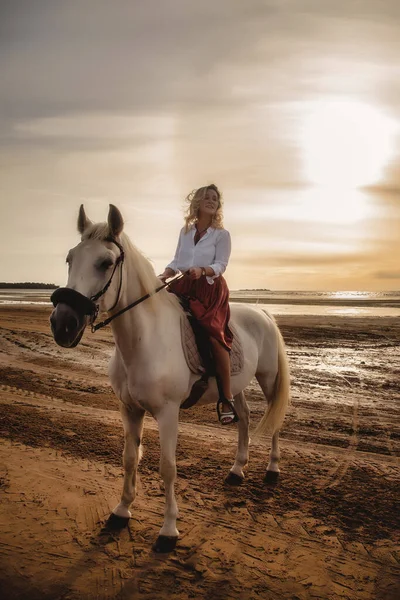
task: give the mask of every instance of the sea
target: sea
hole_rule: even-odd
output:
[[[361,317],[370,316],[393,317],[400,317],[400,291],[371,292],[367,291],[313,291],[245,290],[230,290],[230,298],[232,302],[249,303],[266,309],[274,315],[331,315]],[[0,305],[38,305],[51,306],[50,297],[53,290],[45,289],[18,289],[0,289]]]

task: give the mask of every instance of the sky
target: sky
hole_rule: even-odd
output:
[[[183,218],[184,198],[192,189],[215,182],[223,192],[225,225],[232,235],[232,253],[226,276],[230,289],[249,288],[324,290],[399,290],[400,286],[400,9],[399,0],[163,0],[34,0],[0,0],[0,281],[38,281],[63,285],[66,280],[65,255],[79,240],[75,222],[81,202],[92,221],[105,221],[110,202],[121,209],[131,241],[152,261],[158,274],[173,257]]]

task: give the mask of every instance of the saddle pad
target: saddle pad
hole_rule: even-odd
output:
[[[188,367],[194,373],[204,373],[204,369],[198,350],[193,330],[187,317],[183,315],[181,319],[181,330],[182,344]],[[229,327],[233,335],[232,349],[230,355],[231,375],[236,375],[240,373],[243,367],[244,358],[243,355],[243,350],[236,330],[230,321]]]

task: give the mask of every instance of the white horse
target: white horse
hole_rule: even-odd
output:
[[[159,552],[167,552],[174,548],[179,534],[176,525],[178,510],[174,490],[176,475],[176,451],[180,405],[189,396],[193,384],[200,376],[192,373],[187,366],[181,340],[180,325],[183,310],[175,296],[164,289],[153,296],[154,291],[161,283],[149,261],[135,248],[123,230],[123,219],[118,209],[111,204],[107,223],[93,224],[86,216],[82,205],[77,222],[82,241],[68,253],[69,272],[67,286],[56,291],[52,298],[55,308],[50,319],[55,341],[61,346],[72,347],[78,344],[85,328],[94,318],[94,300],[101,310],[112,315],[149,292],[151,297],[111,321],[116,350],[109,365],[109,374],[113,390],[119,399],[125,438],[123,457],[124,479],[121,501],[114,509],[110,520],[126,524],[131,516],[130,507],[136,496],[136,473],[141,454],[141,442],[145,411],[152,415],[158,423],[161,453],[160,460],[160,473],[165,485],[165,506],[164,521],[153,549]],[[272,432],[272,444],[267,471],[267,480],[276,480],[279,472],[279,433],[289,401],[289,372],[283,339],[272,316],[265,312],[246,305],[232,305],[231,317],[243,348],[244,364],[241,372],[233,376],[231,383],[238,417],[238,445],[235,460],[226,482],[239,485],[244,479],[243,469],[248,461],[249,427],[249,412],[243,391],[255,375],[269,405],[257,428],[257,433]],[[217,403],[218,393],[215,378],[211,378],[209,388],[198,404]]]

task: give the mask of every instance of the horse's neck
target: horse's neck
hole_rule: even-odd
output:
[[[140,354],[151,352],[151,349],[156,343],[158,350],[170,343],[172,334],[176,336],[176,329],[179,323],[180,315],[179,308],[175,306],[165,298],[166,291],[161,291],[154,298],[145,300],[114,320],[111,325],[117,349],[123,358],[125,362],[129,362]],[[143,296],[143,289],[134,278],[130,278],[130,285],[126,286],[122,292],[118,306],[119,310]],[[154,289],[160,284],[156,278]]]

